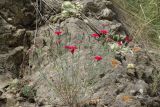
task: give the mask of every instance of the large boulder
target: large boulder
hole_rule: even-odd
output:
[[[33,5],[31,5],[31,2],[27,0],[23,0],[19,1],[20,0],[15,0],[9,1],[11,0],[4,0],[6,1],[1,1],[0,4],[0,14],[7,22],[12,24],[16,26],[29,26],[33,25],[33,23],[35,19],[35,10]]]
[[[23,60],[23,52],[24,46],[27,46],[26,42],[28,38],[25,35],[25,29],[16,29],[16,27],[12,25],[7,23],[1,16],[0,19],[0,23],[1,27],[0,34],[0,63],[1,67],[0,68],[0,74],[10,72],[14,78],[17,77],[18,77],[19,73],[20,66]]]

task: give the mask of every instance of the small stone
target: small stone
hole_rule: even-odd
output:
[[[110,1],[106,1],[105,5],[106,4],[108,6],[112,5],[112,2]]]
[[[100,18],[105,19],[112,19],[115,15],[115,14],[111,9],[107,8],[106,8],[102,10],[101,13]]]
[[[130,95],[124,94],[126,93],[121,93],[121,94],[117,96],[115,101],[112,106],[115,107],[141,107],[141,105],[139,101],[134,99],[136,98],[135,97]]]
[[[137,90],[130,90],[131,95],[135,95],[136,91]]]
[[[8,21],[12,21],[13,19],[12,18],[8,18]]]
[[[136,76],[135,73],[135,69],[128,69],[126,73],[127,73],[128,76],[135,77]]]
[[[149,87],[150,86],[146,83],[144,83],[146,82],[142,80],[138,80],[135,85],[134,88],[136,91],[137,92],[139,93],[137,94],[143,95],[147,94],[148,91],[147,91]]]
[[[140,89],[139,91],[142,95],[144,91],[143,90],[143,89]]]
[[[128,64],[127,67],[127,69],[134,69],[135,67],[135,65],[133,64]]]

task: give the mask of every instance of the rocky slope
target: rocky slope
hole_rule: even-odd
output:
[[[59,87],[60,78],[58,78],[59,73],[57,72],[62,66],[65,60],[69,63],[71,58],[70,54],[66,52],[60,56],[56,57],[57,53],[56,48],[51,44],[56,38],[53,32],[60,28],[67,35],[71,35],[72,41],[70,44],[75,44],[75,35],[91,34],[97,30],[105,29],[109,31],[113,31],[113,34],[121,33],[125,32],[122,24],[116,21],[116,14],[112,11],[113,5],[109,0],[72,0],[72,2],[78,1],[83,4],[82,13],[86,16],[81,17],[78,15],[72,15],[68,17],[64,17],[60,15],[61,11],[61,5],[64,0],[55,1],[57,0],[43,0],[38,2],[37,13],[37,19],[36,16],[36,0],[12,0],[12,2],[8,0],[4,1],[0,1],[0,74],[0,107],[49,107],[71,107],[67,102],[66,96],[64,96],[62,88],[60,88],[58,93],[54,86]],[[159,94],[160,90],[156,88],[156,92],[154,92],[155,87],[159,87],[159,84],[153,84],[155,75],[158,75],[159,69],[154,62],[160,59],[158,56],[152,58],[148,53],[137,45],[131,42],[129,45],[132,49],[137,46],[139,50],[135,50],[134,53],[128,52],[125,55],[126,60],[122,64],[118,62],[117,67],[113,67],[112,59],[114,59],[116,55],[115,53],[107,55],[105,60],[99,65],[102,69],[96,69],[96,75],[92,82],[95,84],[85,86],[85,89],[79,84],[78,89],[82,89],[77,92],[78,98],[77,103],[72,105],[74,107],[143,107],[159,107],[160,105]],[[94,69],[90,69],[95,67],[96,63],[91,64],[88,69],[89,73],[85,74],[87,70],[82,69],[84,68],[90,60],[87,56],[89,51],[82,49],[79,53],[85,54],[74,63],[73,69],[79,70],[83,74],[82,78],[94,73]],[[66,78],[72,77],[73,71],[64,67],[67,73]],[[103,44],[98,44],[93,52],[96,53]],[[89,24],[85,22],[84,18],[88,18],[90,22]],[[104,55],[106,50],[100,50]],[[130,69],[128,64],[134,64]],[[75,58],[77,58],[79,54],[75,54]],[[84,83],[81,80],[77,83]],[[38,29],[35,28],[37,22]],[[71,89],[69,93],[74,93]],[[62,82],[63,86],[67,85]],[[68,41],[63,42],[68,44]],[[79,66],[76,66],[78,62]],[[81,93],[82,90],[85,90]]]

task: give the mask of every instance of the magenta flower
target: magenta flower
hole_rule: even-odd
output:
[[[132,37],[131,39],[128,35],[126,35],[125,40],[126,43],[128,43],[132,41]]]
[[[54,31],[55,35],[59,36],[60,35],[63,33],[60,31],[55,31],[55,33]]]
[[[97,38],[101,37],[100,36],[99,34],[95,33],[94,33],[90,36]]]
[[[102,60],[102,57],[98,55],[93,58],[97,61],[98,61]]]
[[[100,30],[100,33],[106,35],[110,32],[107,30]]]
[[[73,45],[68,45],[70,46],[65,46],[64,48],[69,50],[73,55],[74,53],[76,50],[77,49],[79,49],[77,47]]]
[[[123,44],[123,42],[121,41],[119,41],[117,42],[118,46],[122,46]]]

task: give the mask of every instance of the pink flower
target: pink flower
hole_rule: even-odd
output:
[[[128,35],[126,35],[125,39],[125,43],[126,42],[128,43],[132,41],[132,37],[131,39]]]
[[[118,46],[122,46],[123,44],[123,42],[121,41],[119,41],[117,42]]]
[[[97,38],[101,37],[100,36],[99,34],[95,33],[94,33],[90,36]]]
[[[54,33],[58,36],[62,34],[62,32],[60,31],[55,31]]]
[[[98,61],[102,60],[102,57],[97,55],[97,56],[94,57],[95,60]]]
[[[77,49],[78,49],[76,46],[72,45],[68,46],[65,46],[64,48],[69,50],[73,55],[75,51]]]
[[[100,33],[106,35],[110,32],[107,30],[100,30]]]

